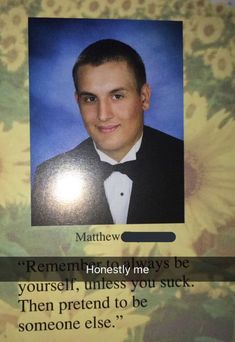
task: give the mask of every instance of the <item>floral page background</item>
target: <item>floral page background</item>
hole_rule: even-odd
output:
[[[234,104],[235,82],[234,74],[235,60],[235,9],[231,1],[186,0],[0,0],[0,210],[0,248],[1,256],[82,256],[86,255],[125,256],[235,256],[235,137]],[[176,242],[169,244],[127,244],[120,242],[110,245],[96,242],[79,244],[73,240],[77,227],[66,227],[32,228],[30,224],[30,185],[29,120],[27,22],[29,16],[34,17],[103,18],[124,18],[182,20],[184,25],[184,89],[185,111],[185,188],[186,222],[180,225],[151,226],[148,230],[170,230],[176,232],[177,238]],[[162,289],[158,288],[139,290],[138,295],[148,299],[148,308],[135,310],[130,307],[122,310],[123,320],[113,329],[58,331],[53,331],[47,336],[45,332],[18,333],[18,322],[60,320],[59,315],[54,312],[20,313],[17,302],[17,283],[0,283],[0,340],[9,342],[20,341],[40,341],[44,336],[50,341],[96,341],[101,339],[105,341],[150,342],[186,341],[207,342],[235,341],[235,283],[197,283],[193,288],[174,288]],[[101,290],[87,293],[81,287],[80,294],[82,298],[104,298],[108,295],[113,298],[120,297],[130,299],[132,295],[128,289],[107,291]],[[93,227],[78,228],[83,232],[107,231],[112,233],[114,228],[105,226]],[[80,319],[82,314],[86,318],[87,312],[66,312],[62,319]],[[116,314],[112,309],[91,312],[98,317],[112,317]],[[31,294],[34,301],[46,301],[49,293]],[[62,294],[66,300],[74,300],[75,293],[66,292]],[[121,232],[125,229],[121,226],[117,229]],[[58,292],[52,298],[57,300]],[[133,225],[129,229],[138,230]]]

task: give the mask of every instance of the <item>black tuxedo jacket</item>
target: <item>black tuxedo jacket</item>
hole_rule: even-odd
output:
[[[71,225],[112,224],[113,222],[105,194],[102,176],[99,167],[100,163],[99,156],[95,150],[91,137],[83,142],[72,150],[57,156],[43,163],[37,168],[35,180],[32,192],[32,225]],[[137,153],[136,171],[134,177],[130,202],[127,223],[135,224],[152,223],[179,223],[184,222],[184,175],[183,152],[183,142],[166,134],[146,126],[145,125],[141,147]],[[69,172],[75,172],[82,176],[85,181],[85,185],[81,198],[71,203],[61,203],[55,198],[54,193],[55,182],[61,177]]]

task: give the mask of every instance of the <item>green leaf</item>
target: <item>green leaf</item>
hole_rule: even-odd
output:
[[[29,116],[28,109],[28,97],[27,90],[20,83],[20,86],[16,87],[12,83],[3,80],[0,84],[0,119],[4,124],[6,129],[10,129],[12,125],[13,121],[23,122],[27,121]]]

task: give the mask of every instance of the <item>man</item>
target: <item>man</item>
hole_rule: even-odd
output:
[[[148,127],[144,126],[144,112],[149,108],[150,100],[150,88],[146,81],[145,67],[141,58],[133,48],[117,40],[108,39],[98,41],[88,46],[79,56],[73,68],[73,76],[75,88],[75,98],[77,102],[87,131],[90,137],[72,150],[55,157],[41,164],[37,169],[34,187],[32,193],[32,225],[104,224],[147,223],[175,223],[184,221],[183,149],[183,144],[180,140]]]

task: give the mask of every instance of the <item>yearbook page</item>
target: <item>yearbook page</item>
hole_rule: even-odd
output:
[[[150,342],[159,341],[232,342],[235,338],[235,248],[234,217],[235,195],[234,110],[235,10],[232,2],[211,0],[131,1],[104,0],[100,1],[2,0],[0,6],[0,224],[0,264],[1,274],[0,291],[1,341],[84,341]]]

